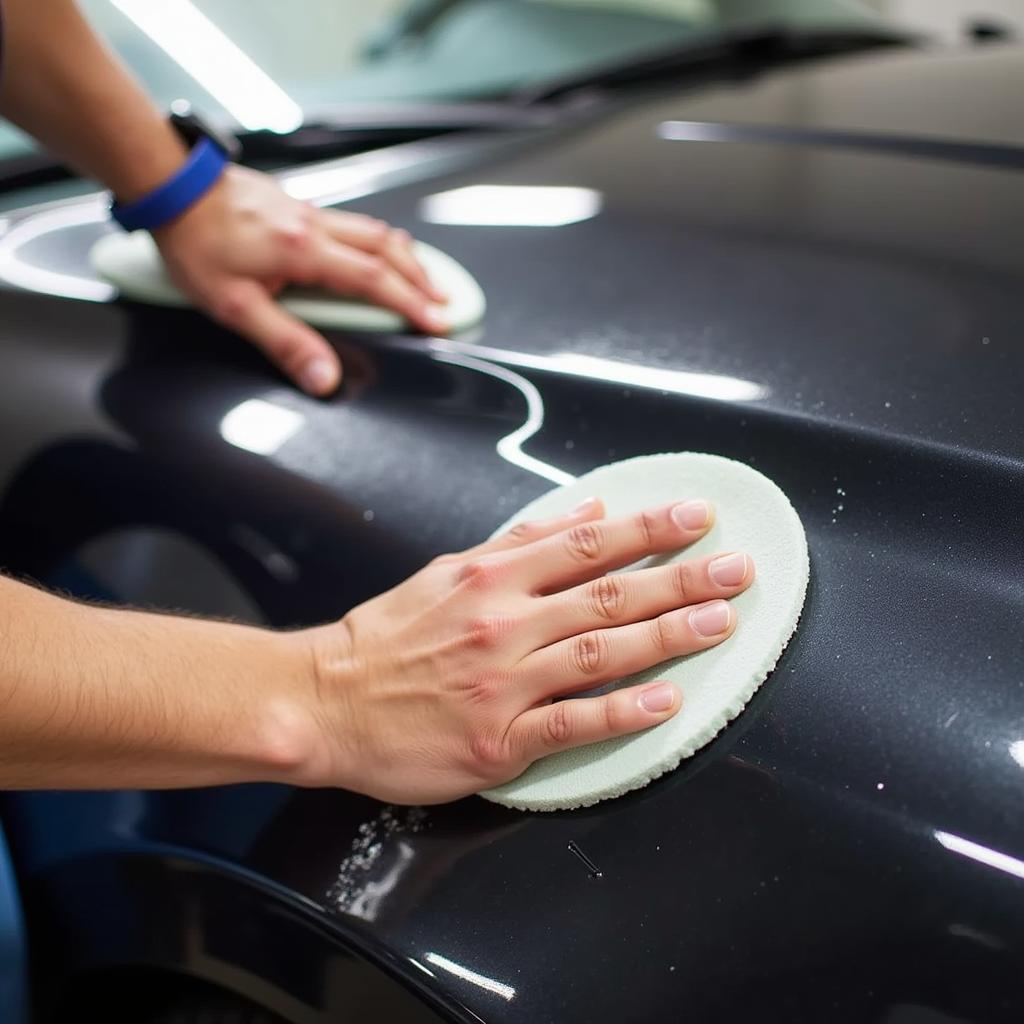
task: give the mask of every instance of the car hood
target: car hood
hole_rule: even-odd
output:
[[[789,493],[807,528],[813,573],[802,625],[772,676],[741,718],[685,766],[643,790],[580,812],[524,815],[473,800],[410,812],[344,793],[263,788],[138,795],[22,797],[9,807],[24,832],[19,853],[44,883],[70,861],[123,848],[215,862],[277,900],[283,893],[461,1020],[656,1021],[677,1004],[697,1019],[1010,1019],[1019,1012],[1024,844],[1019,827],[1024,715],[1020,521],[1024,520],[1018,381],[1024,378],[1024,126],[1005,98],[1022,94],[1020,50],[992,49],[964,55],[878,54],[633,98],[570,124],[501,141],[456,139],[404,150],[439,161],[405,181],[385,176],[355,187],[349,161],[324,192],[408,227],[469,266],[488,294],[489,316],[477,336],[452,340],[331,335],[349,361],[346,392],[325,404],[292,393],[253,354],[194,314],[17,292],[5,294],[0,564],[79,593],[251,618],[281,627],[325,620],[402,578],[434,554],[473,543],[554,481],[634,453],[694,449],[738,458],[766,472]],[[83,254],[101,227],[85,216],[77,224],[23,235],[3,253],[4,274],[45,293],[90,281]],[[266,439],[266,407],[289,410],[295,430]],[[67,829],[58,842],[44,824],[58,808]],[[570,848],[575,843],[601,870],[596,878]],[[244,939],[218,957],[243,962]]]

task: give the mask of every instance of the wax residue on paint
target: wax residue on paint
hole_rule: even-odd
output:
[[[348,854],[339,866],[338,876],[327,892],[328,903],[337,911],[375,921],[382,904],[414,859],[414,849],[402,837],[423,831],[427,824],[427,811],[421,807],[399,807],[385,804],[374,818],[359,825]]]

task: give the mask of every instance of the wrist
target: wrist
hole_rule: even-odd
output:
[[[203,138],[198,142],[182,165],[172,174],[149,192],[132,202],[116,200],[111,204],[111,215],[124,229],[130,231],[142,229],[153,231],[177,220],[214,188],[221,179],[228,164],[226,155],[211,139]]]
[[[248,748],[243,754],[261,781],[303,786],[321,784],[323,752],[325,747],[314,646],[309,635],[313,631],[281,632],[260,629],[262,650],[253,650],[253,668],[261,677],[254,715],[250,724]]]
[[[147,145],[135,147],[131,154],[131,159],[120,161],[114,171],[108,175],[106,183],[119,203],[126,204],[134,203],[154,190],[180,170],[189,158],[190,148],[174,129],[154,112],[152,127],[144,133]]]
[[[359,716],[352,704],[352,697],[358,690],[352,677],[354,669],[346,655],[348,640],[347,628],[341,623],[275,635],[279,646],[291,663],[287,693],[277,695],[266,704],[264,719],[267,723],[262,744],[263,760],[269,780],[305,787],[357,788],[361,762],[366,760],[357,752]]]

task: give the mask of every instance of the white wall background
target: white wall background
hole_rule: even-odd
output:
[[[1024,40],[1024,0],[868,0],[872,6],[901,24],[936,36],[944,42],[954,43],[963,38],[964,25],[976,18],[990,19],[1012,26],[1020,37]]]

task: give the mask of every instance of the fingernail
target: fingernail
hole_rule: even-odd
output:
[[[681,528],[688,531],[698,530],[706,526],[710,517],[710,509],[705,501],[690,501],[685,503],[674,506],[671,511],[671,516],[674,522]]]
[[[748,562],[746,554],[734,553],[716,558],[709,563],[708,572],[713,582],[720,586],[727,587],[736,586],[742,583],[747,574],[748,568]]]
[[[691,611],[689,617],[690,625],[698,635],[705,637],[712,637],[720,635],[728,629],[731,619],[731,612],[729,604],[725,601],[715,601]]]
[[[596,497],[591,496],[581,502],[570,511],[569,515],[572,516],[580,514],[593,508],[597,501]]]
[[[337,379],[337,371],[335,365],[329,360],[325,358],[314,358],[307,363],[300,373],[299,380],[301,387],[306,391],[315,395],[321,395],[327,393],[335,387]]]
[[[675,698],[675,689],[671,683],[659,683],[642,691],[639,697],[639,704],[642,709],[650,713],[662,713],[672,708]]]

